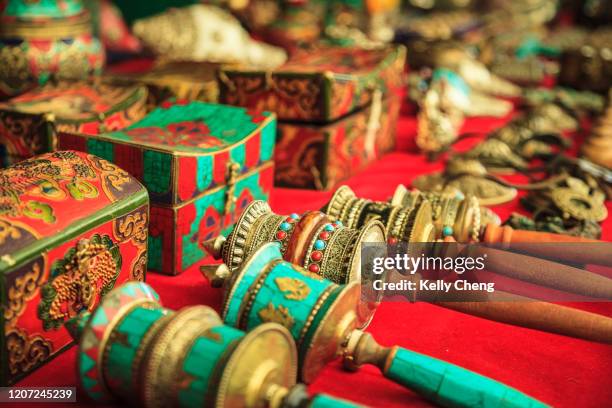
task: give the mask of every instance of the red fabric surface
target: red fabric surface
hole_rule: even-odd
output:
[[[551,405],[559,407],[609,407],[612,403],[612,347],[490,321],[424,303],[383,302],[368,329],[382,345],[398,345],[454,363],[504,382]],[[416,175],[441,168],[440,163],[429,163],[414,151],[416,121],[409,107],[404,107],[398,128],[397,151],[387,155],[347,181],[357,194],[372,199],[387,199],[399,183],[409,184]],[[366,367],[355,373],[344,372],[337,361],[329,365],[309,388],[311,392],[325,392],[374,407],[425,406],[431,405],[415,394],[383,378],[375,367]],[[159,293],[165,306],[175,308],[202,303],[219,308],[222,296],[221,291],[210,287],[195,267],[176,278],[149,273],[147,280]],[[17,386],[72,386],[76,385],[75,360],[76,350],[74,347],[20,382]],[[284,189],[274,189],[271,200],[272,208],[279,213],[289,213],[321,208],[333,193]],[[504,120],[470,119],[463,130],[485,132],[501,124]],[[583,303],[571,305],[612,317],[612,303]],[[515,202],[494,208],[503,220],[513,211],[519,210],[519,205]],[[612,217],[604,225],[604,239],[612,240]],[[85,397],[79,396],[79,402],[85,403]]]

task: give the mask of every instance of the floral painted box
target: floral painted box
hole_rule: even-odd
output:
[[[272,71],[259,71],[224,69],[219,71],[219,95],[221,103],[246,107],[260,111],[265,110],[275,112],[281,121],[297,121],[313,123],[328,123],[370,104],[376,91],[385,94],[395,91],[404,85],[404,72],[406,53],[404,46],[393,46],[372,50],[348,47],[332,47],[328,46],[298,53],[291,57],[287,63]]]
[[[146,113],[147,90],[140,86],[121,87],[83,82],[60,82],[38,88],[0,104],[0,165],[4,167],[39,154],[55,150],[57,143],[56,138],[57,132],[66,131],[96,133],[123,128],[142,118]]]
[[[123,130],[96,135],[64,133],[59,136],[59,146],[64,149],[82,150],[109,160],[141,180],[148,190],[151,198],[151,216],[149,240],[149,270],[173,275],[178,274],[206,257],[203,242],[231,229],[242,209],[253,200],[267,200],[273,184],[273,155],[276,132],[276,117],[270,113],[254,113],[244,108],[198,102],[168,103],[153,111],[142,120]]]
[[[361,170],[370,163],[395,147],[397,121],[401,104],[400,95],[394,94],[384,99],[379,98],[369,107],[328,125],[318,126],[289,123],[279,123],[278,137],[275,155],[275,186],[327,190]]]
[[[115,286],[129,280],[144,280],[147,260],[147,239],[149,208],[148,194],[144,186],[120,168],[98,157],[81,152],[59,151],[38,156],[21,162],[0,171],[0,297],[2,304],[1,321],[4,335],[0,336],[0,385],[5,386],[14,383],[71,345],[71,337],[62,324],[82,311],[93,310],[102,296]]]

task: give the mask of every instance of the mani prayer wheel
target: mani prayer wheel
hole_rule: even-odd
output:
[[[363,364],[372,364],[380,368],[385,377],[415,391],[427,399],[443,406],[470,407],[477,403],[484,407],[497,407],[505,405],[516,407],[542,407],[546,405],[506,385],[451,364],[397,346],[389,348],[378,345],[370,335],[358,329],[361,323],[355,307],[360,295],[360,286],[355,282],[338,285],[317,275],[310,274],[302,268],[285,261],[278,245],[269,243],[260,247],[232,276],[226,289],[222,315],[226,324],[248,331],[270,322],[279,323],[287,328],[297,343],[299,360],[299,374],[302,381],[309,383],[315,379],[323,367],[338,356],[342,357],[347,368],[353,369]]]
[[[97,402],[121,401],[128,404],[137,404],[146,407],[269,407],[274,408],[325,407],[329,406],[352,407],[356,405],[321,394],[308,398],[302,385],[296,385],[297,353],[293,339],[284,327],[272,323],[264,324],[249,333],[224,325],[214,310],[205,306],[186,307],[176,312],[162,307],[157,294],[145,283],[133,282],[119,287],[108,294],[98,308],[93,311],[79,316],[70,322],[69,329],[79,342],[78,365],[81,386],[87,395]]]
[[[562,254],[568,260],[607,265],[611,262],[606,256],[611,248],[608,243],[557,234],[514,230],[507,226],[500,227],[493,222],[487,223],[481,228],[483,210],[475,198],[469,196],[464,199],[440,194],[406,190],[400,185],[389,203],[373,201],[357,197],[349,187],[343,185],[335,193],[325,210],[332,219],[338,219],[351,228],[359,228],[363,220],[380,219],[387,227],[387,233],[393,227],[396,214],[402,211],[414,213],[424,207],[435,231],[432,235],[440,239],[472,243],[482,242],[488,244],[522,250],[527,253],[536,253],[534,257],[494,248],[471,245],[467,249],[472,257],[487,254],[487,270],[515,279],[594,299],[612,299],[612,281],[603,275],[540,258],[552,258],[550,242],[562,245]],[[498,291],[489,301],[469,302],[434,302],[446,307],[493,320],[605,343],[612,343],[612,319],[604,316],[547,302],[536,301],[523,296]],[[433,239],[416,240],[408,238],[423,234],[411,232],[410,227],[423,231],[428,222],[423,218],[417,223],[404,222],[406,226],[400,242],[424,243]],[[584,243],[600,245],[599,251],[584,251]],[[583,243],[576,246],[568,245],[570,241]],[[497,303],[498,295],[505,300]],[[581,249],[589,255],[580,254]],[[389,240],[391,244],[398,242]]]
[[[249,256],[266,243],[277,242],[285,260],[302,267],[309,272],[323,277],[339,284],[345,284],[351,282],[362,282],[364,290],[372,285],[368,283],[375,277],[365,272],[368,268],[361,268],[361,243],[385,243],[385,233],[383,225],[379,221],[366,222],[358,229],[346,228],[340,221],[333,221],[324,213],[317,211],[307,212],[301,215],[293,214],[286,216],[273,213],[267,203],[262,201],[254,201],[243,212],[233,230],[226,239],[222,236],[205,244],[209,253],[217,259],[222,259],[228,270],[219,269],[212,271],[221,277],[238,270]],[[371,319],[377,304],[377,300],[372,302],[360,302],[359,311],[360,318],[364,323]],[[210,267],[202,268],[210,271]]]

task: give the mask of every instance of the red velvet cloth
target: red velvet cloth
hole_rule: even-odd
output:
[[[382,345],[398,345],[457,364],[503,382],[556,407],[609,407],[612,403],[612,346],[604,345],[485,320],[425,303],[385,302],[380,307],[368,329]],[[387,155],[346,182],[358,195],[373,199],[387,199],[399,183],[409,184],[417,175],[442,168],[440,163],[429,163],[415,151],[414,142],[416,123],[414,114],[405,106],[398,127],[397,151]],[[431,405],[415,394],[387,380],[373,367],[366,367],[354,374],[343,371],[339,362],[330,363],[308,389],[312,392],[324,392],[374,407],[425,406]],[[159,293],[164,305],[172,309],[203,303],[219,309],[222,296],[221,291],[210,287],[196,268],[176,277],[149,274],[146,279]],[[72,386],[77,385],[75,363],[76,347],[68,351],[20,382],[17,386]],[[276,212],[285,214],[320,208],[333,193],[284,189],[274,189],[271,201],[272,207]],[[482,119],[469,119],[463,131],[485,132],[501,124],[504,120]],[[580,303],[573,306],[612,317],[612,303]],[[503,219],[521,207],[515,202],[494,208]],[[604,223],[604,239],[612,240],[612,217]],[[86,400],[84,396],[79,396],[79,402],[84,404]]]

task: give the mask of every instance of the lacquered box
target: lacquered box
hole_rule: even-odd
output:
[[[110,71],[104,74],[104,79],[110,83],[133,85],[145,85],[149,91],[148,102],[149,107],[155,107],[165,101],[173,99],[179,100],[209,102],[217,102],[219,91],[216,74],[221,65],[213,63],[185,61],[167,61],[159,64],[144,72],[116,72]]]
[[[273,183],[273,156],[276,128],[276,120],[273,114],[251,112],[243,108],[197,102],[181,104],[164,104],[137,123],[120,131],[96,135],[62,133],[59,138],[59,147],[85,151],[103,157],[125,169],[144,183],[151,197],[151,217],[149,243],[149,270],[170,274],[178,274],[207,256],[203,246],[203,242],[231,228],[244,207],[254,200],[267,200]]]
[[[401,87],[404,83],[404,71],[406,52],[404,46],[389,46],[384,48],[370,50],[348,47],[322,47],[298,53],[291,57],[287,63],[272,71],[253,71],[242,69],[223,69],[219,71],[219,80],[220,102],[245,107],[259,111],[274,111],[280,121],[299,121],[313,123],[328,123],[370,104],[375,93],[379,90],[384,95]]]
[[[60,82],[56,84],[49,84],[26,93],[0,104],[0,165],[4,167],[39,154],[55,150],[57,144],[56,137],[58,132],[65,131],[95,133],[123,128],[142,118],[146,113],[146,102],[147,92],[145,88],[140,86],[119,87],[85,82]]]
[[[147,240],[149,209],[147,191],[139,182],[123,170],[105,160],[82,152],[61,151],[26,160],[0,171],[0,290],[2,302],[2,335],[0,339],[0,384],[5,385],[14,383],[71,345],[71,337],[62,324],[80,312],[93,309],[103,295],[115,286],[129,280],[144,280],[147,261]]]
[[[275,186],[328,190],[361,170],[373,161],[394,148],[395,144],[397,123],[402,99],[394,94],[361,110],[330,124],[320,126],[294,123],[279,123],[277,145],[275,153]]]

